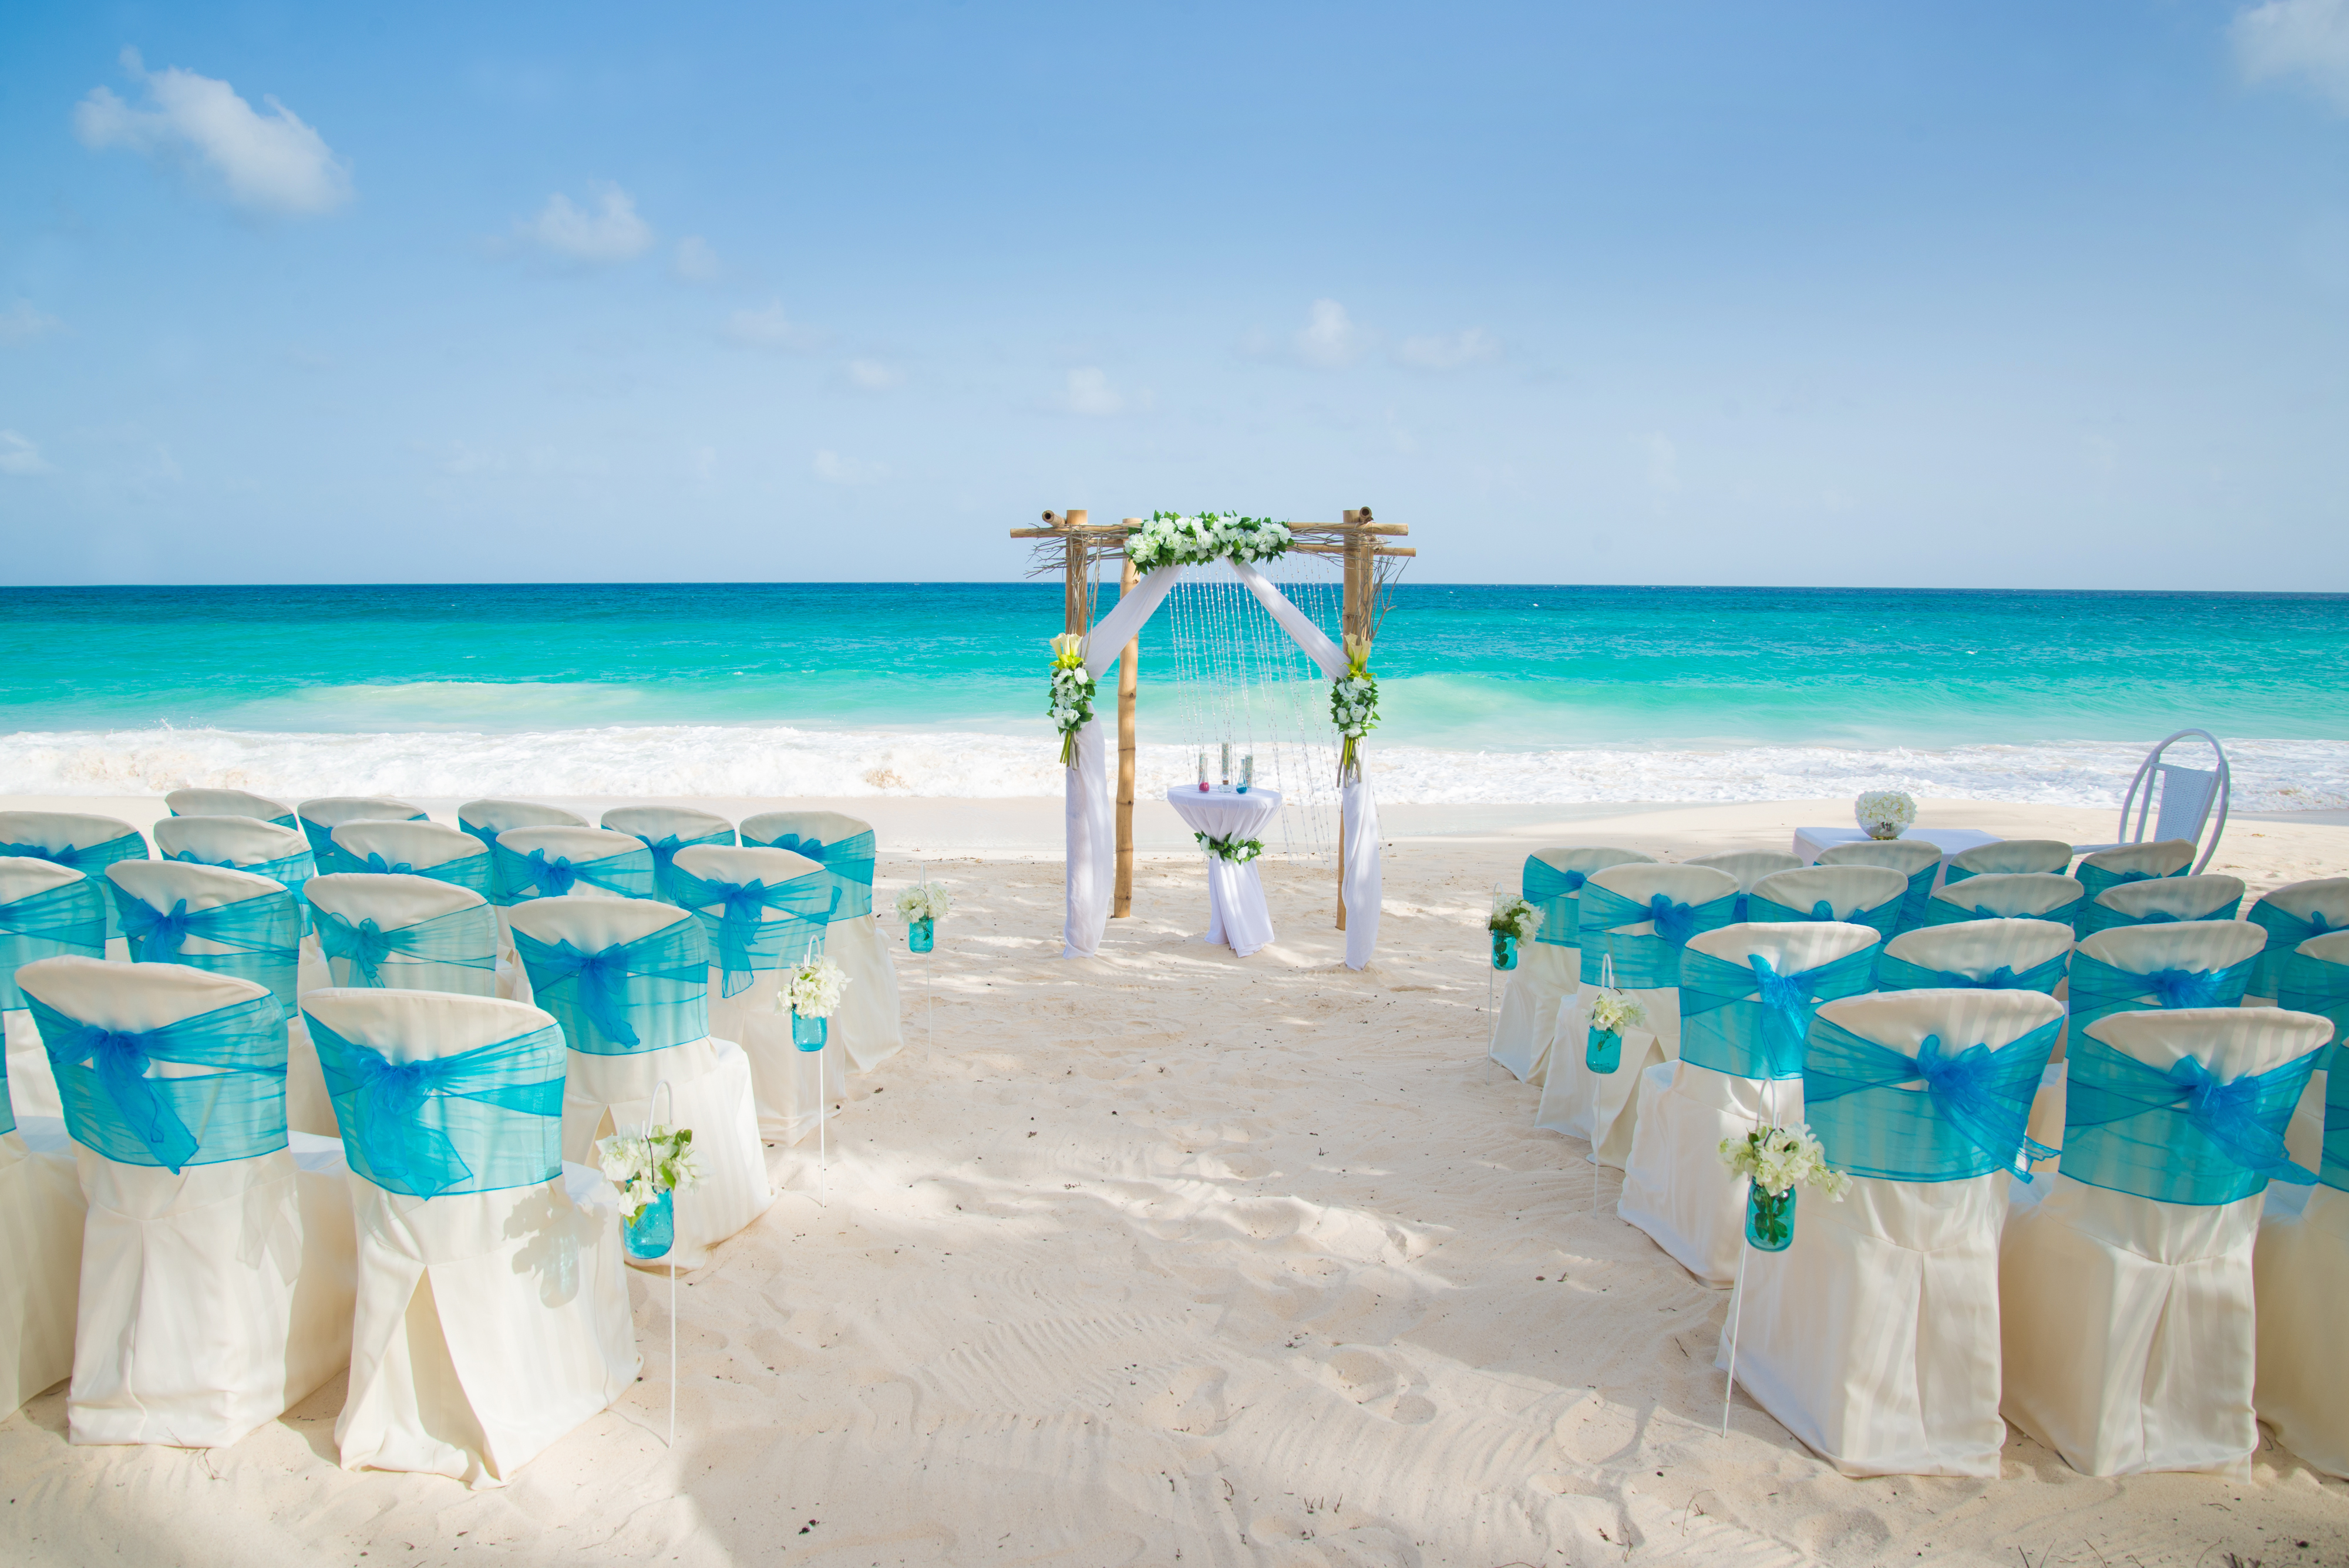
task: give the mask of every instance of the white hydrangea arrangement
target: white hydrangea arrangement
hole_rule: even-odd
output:
[[[828,1018],[836,1009],[850,978],[839,965],[828,956],[817,956],[791,970],[778,999],[778,1010],[810,1018]]]
[[[1496,893],[1494,897],[1492,912],[1488,921],[1488,929],[1494,932],[1512,936],[1521,942],[1530,940],[1541,927],[1545,916],[1542,908],[1518,896]]]
[[[1719,1146],[1720,1158],[1733,1173],[1746,1176],[1767,1194],[1779,1195],[1797,1185],[1809,1186],[1839,1202],[1851,1186],[1851,1176],[1828,1165],[1821,1144],[1805,1123],[1793,1127],[1762,1127],[1744,1137],[1723,1139]]]
[[[1092,719],[1095,678],[1085,666],[1084,639],[1081,634],[1064,633],[1050,639],[1053,651],[1048,713],[1064,740],[1060,762],[1065,766],[1072,764],[1077,733]]]
[[[1646,1024],[1647,1013],[1644,1004],[1623,991],[1601,988],[1595,992],[1590,1008],[1590,1022],[1593,1028],[1619,1036],[1627,1031]]]
[[[1332,682],[1330,700],[1331,720],[1341,739],[1339,770],[1341,782],[1355,775],[1359,769],[1357,744],[1378,722],[1378,683],[1368,669],[1370,645],[1361,639],[1350,637],[1344,639],[1348,670]]]
[[[1125,539],[1125,553],[1137,572],[1144,574],[1172,565],[1206,565],[1226,557],[1254,563],[1278,558],[1290,548],[1291,534],[1286,524],[1272,519],[1245,517],[1231,512],[1186,514],[1160,511],[1154,513]]]
[[[634,1225],[643,1211],[664,1191],[680,1190],[692,1185],[698,1174],[690,1158],[692,1129],[653,1127],[645,1137],[616,1135],[601,1139],[595,1147],[602,1173],[621,1191],[624,1221]]]
[[[1875,839],[1892,839],[1916,822],[1917,804],[1908,794],[1894,789],[1864,792],[1855,801],[1855,815],[1857,825]]]
[[[944,887],[925,882],[901,890],[896,897],[895,909],[901,919],[909,924],[923,920],[936,921],[945,917],[951,908],[951,896]]]

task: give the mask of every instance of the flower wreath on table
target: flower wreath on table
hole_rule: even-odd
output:
[[[1215,837],[1202,831],[1195,832],[1195,838],[1210,856],[1238,865],[1246,865],[1261,855],[1263,846],[1259,840],[1237,836]]]

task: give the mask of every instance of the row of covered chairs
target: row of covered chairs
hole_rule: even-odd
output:
[[[1551,961],[1577,982],[1512,976],[1511,992],[1558,991],[1547,1041],[1496,1034],[1493,1054],[1543,1085],[1543,1124],[1591,1140],[1594,1158],[1626,1167],[1619,1210],[1707,1282],[1727,1286],[1746,1261],[1739,1380],[1800,1437],[1849,1469],[1996,1473],[2000,1292],[2010,1294],[2006,1413],[2085,1470],[2187,1468],[2238,1462],[2257,1438],[2251,1417],[2251,1242],[2268,1176],[2288,1168],[2286,1136],[2306,1167],[2349,1182],[2349,1161],[2325,1159],[2326,1052],[2349,1009],[2349,878],[2279,888],[2239,922],[2234,878],[2112,876],[2095,898],[2115,918],[2080,935],[2085,878],[1981,868],[1930,894],[1922,920],[1888,942],[1880,910],[1901,893],[1829,866],[1797,872],[1765,859],[1664,867],[1619,849],[1543,851],[1526,875],[1578,943]],[[1763,1263],[1744,1249],[1743,1188],[1718,1162],[1720,1140],[1810,1116],[1837,1166],[1901,1184],[1949,1183],[1948,1158],[2054,1179],[2054,1195],[2013,1224],[1987,1198],[1988,1241],[1950,1185],[1868,1193],[1865,1206],[1810,1204],[1805,1226],[1849,1256]],[[2325,1267],[2349,1268],[2349,1220],[2322,1189],[2306,1211],[2280,1203],[2261,1240],[2261,1299],[2310,1292]],[[1586,1017],[1588,993],[1609,979],[1647,1005],[1647,1028],[1608,1044],[1621,1059],[1608,1074]],[[1941,1115],[1942,1055],[1982,1057],[2031,1036],[2029,1049],[1999,1057],[1999,1096],[1954,1089],[1972,1108]],[[2178,1389],[2147,1388],[2141,1423],[2106,1409],[2131,1375],[2158,1383],[2213,1334],[2227,1353]],[[1919,1412],[1912,1374],[1929,1385],[1987,1365],[1965,1420],[1938,1426]],[[2348,1365],[2302,1333],[2287,1346],[2282,1310],[2256,1318],[2261,1366]],[[1869,1337],[1938,1301],[1970,1324],[1926,1331],[1898,1357]],[[2320,1466],[2349,1464],[2349,1423],[2336,1414],[2328,1431],[2302,1420],[2287,1438]],[[2253,1133],[2236,1121],[2187,1139],[2168,1112],[2256,1099]],[[2084,1271],[2096,1332],[2086,1344],[2048,1280]],[[2164,1177],[2189,1167],[2206,1183],[2185,1196],[2111,1151],[2150,1140]],[[1959,1134],[1983,1131],[1986,1106],[2015,1142],[1994,1159]],[[1925,1294],[1871,1303],[1875,1272],[1889,1269]],[[1857,1086],[1900,1093],[1858,1095],[1848,1059],[1856,1053],[1899,1078]],[[1829,1066],[1818,1066],[1811,1013],[1839,1022]],[[1799,1277],[1856,1291],[1838,1306],[1787,1282]],[[2261,1408],[2286,1420],[2271,1392],[2298,1379],[2261,1377]],[[1998,1038],[1982,1008],[2015,1012],[2010,1038]],[[2297,1259],[2289,1291],[2267,1258]],[[1949,1267],[1971,1284],[1927,1287]],[[2146,1073],[2167,1075],[2148,1110]]]

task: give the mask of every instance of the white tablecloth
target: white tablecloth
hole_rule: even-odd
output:
[[[1246,957],[1272,941],[1274,933],[1256,864],[1237,865],[1208,854],[1209,921],[1206,940],[1228,944],[1238,956]],[[1252,789],[1245,794],[1217,789],[1203,792],[1193,786],[1170,789],[1166,798],[1189,827],[1215,838],[1261,837],[1260,829],[1278,813],[1282,796],[1276,790]]]
[[[1956,828],[1911,829],[1905,830],[1901,836],[1929,842],[1942,850],[1942,873],[1935,877],[1935,887],[1940,887],[1951,856],[1976,846],[2002,841],[2001,836],[1974,829]],[[1822,852],[1837,845],[1865,841],[1869,836],[1859,827],[1801,826],[1794,833],[1792,852],[1806,864],[1814,864]]]

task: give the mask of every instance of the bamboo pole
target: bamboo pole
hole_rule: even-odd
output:
[[[1368,509],[1344,511],[1344,583],[1341,602],[1341,641],[1361,635],[1363,598],[1360,580],[1370,574],[1369,541],[1360,530],[1371,522]],[[1338,883],[1335,928],[1342,931],[1348,928],[1344,889],[1348,866],[1347,837],[1348,821],[1343,801],[1341,778],[1337,867]]]
[[[1080,532],[1084,529],[1087,514],[1084,509],[1073,509],[1065,514],[1065,528],[1071,535],[1063,545],[1064,562],[1064,631],[1083,636],[1089,629],[1086,582],[1088,547]]]
[[[1132,911],[1133,874],[1133,814],[1136,772],[1136,701],[1138,691],[1139,630],[1121,653],[1118,683],[1118,721],[1119,768],[1116,815],[1116,869],[1112,918],[1129,918]],[[1140,576],[1130,558],[1122,564],[1120,592],[1121,599],[1135,591]]]

